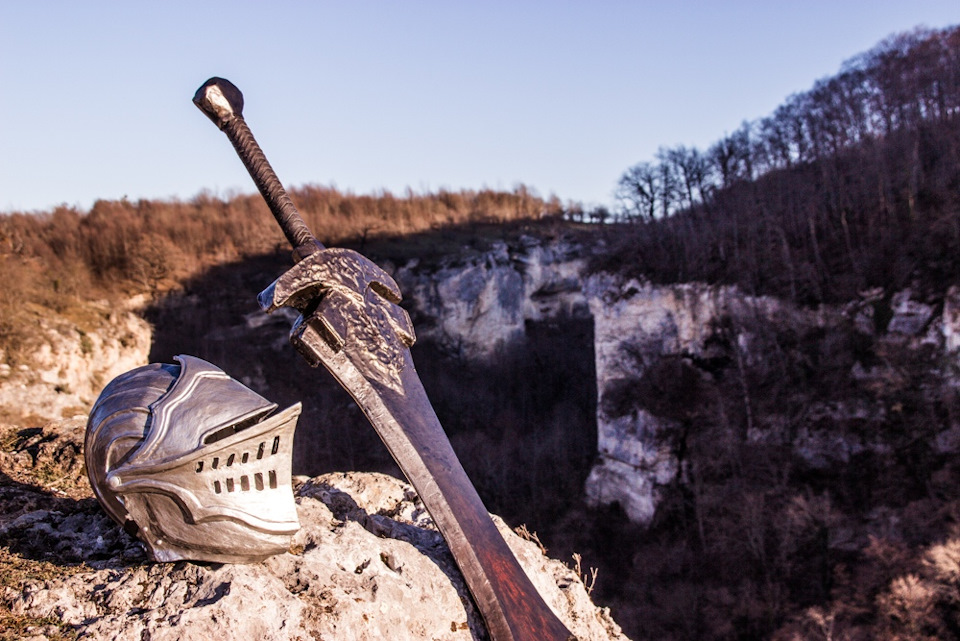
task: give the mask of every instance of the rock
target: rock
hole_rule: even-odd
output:
[[[933,316],[934,310],[932,306],[917,301],[912,299],[912,293],[909,289],[894,294],[891,300],[892,317],[887,328],[888,333],[899,334],[906,336],[916,336],[921,334]]]
[[[523,339],[526,322],[565,316],[585,316],[588,312],[580,275],[585,264],[583,248],[565,241],[549,243],[524,236],[515,246],[497,242],[491,250],[464,263],[449,261],[427,270],[416,260],[396,270],[394,276],[414,311],[416,330],[420,339],[428,339],[466,359],[488,359],[513,341]]]
[[[944,347],[948,354],[953,354],[960,350],[960,286],[954,285],[947,291],[944,300],[941,327],[941,331],[944,341]]]
[[[30,338],[30,361],[0,372],[0,402],[5,418],[19,422],[27,421],[34,425],[76,415],[85,415],[105,384],[121,373],[147,363],[152,334],[150,326],[131,309],[116,309],[103,302],[84,302],[76,305],[67,316],[48,309],[36,310],[36,330]]]
[[[585,483],[587,502],[593,505],[619,504],[629,519],[639,524],[650,522],[659,502],[659,489],[674,479],[681,470],[661,435],[677,427],[670,419],[654,415],[644,407],[611,408],[607,399],[626,384],[640,380],[648,368],[668,357],[707,362],[718,355],[729,359],[731,350],[745,367],[764,360],[767,347],[761,327],[808,328],[839,322],[840,310],[803,310],[769,297],[748,297],[733,287],[717,287],[696,283],[657,285],[598,273],[588,279],[584,287],[594,321],[595,355],[598,396],[597,424],[598,436],[598,461]]]
[[[9,445],[0,458],[0,546],[0,621],[10,621],[25,638],[50,639],[66,633],[87,639],[244,639],[485,639],[487,634],[446,545],[410,485],[386,475],[354,472],[327,474],[301,483],[296,493],[301,527],[289,552],[256,564],[149,563],[138,542],[109,520],[86,488],[74,488],[73,499],[44,485],[41,470],[61,469],[72,479],[83,473],[76,464],[81,434],[77,421],[64,421],[27,431],[8,426],[0,430],[0,439]],[[580,640],[624,638],[607,611],[594,606],[575,571],[545,556],[537,544],[520,537],[495,518],[509,545],[545,599]]]
[[[872,311],[884,295],[880,289],[863,292],[861,299],[844,306],[805,309],[768,297],[750,297],[733,288],[699,284],[657,285],[600,274],[588,278],[584,288],[594,321],[596,370],[598,391],[598,462],[586,481],[587,500],[593,504],[619,503],[631,521],[649,523],[659,502],[658,488],[681,472],[659,435],[676,428],[669,419],[651,414],[642,407],[608,409],[607,397],[626,383],[640,380],[648,367],[668,357],[708,363],[714,356],[711,345],[724,343],[733,376],[737,367],[764,367],[773,346],[766,337],[777,333],[798,338],[832,332],[834,336],[867,336],[878,358],[852,364],[847,377],[877,397],[852,398],[826,403],[808,391],[803,418],[788,431],[776,427],[781,420],[775,415],[759,416],[747,432],[750,443],[779,442],[788,437],[791,452],[811,468],[825,469],[844,464],[862,453],[888,455],[890,446],[882,437],[859,435],[857,425],[883,425],[887,420],[884,399],[888,392],[903,389],[908,383],[905,372],[910,358],[921,358],[924,350],[945,355],[953,363],[960,345],[960,288],[954,287],[945,296],[942,317],[935,317],[935,306],[913,300],[910,289],[897,293],[891,299],[892,316],[884,333],[876,332]],[[933,434],[935,448],[942,453],[954,451],[960,442],[957,426],[948,424]],[[957,386],[955,365],[945,367],[929,393],[936,394],[936,385]],[[805,358],[799,351],[794,358]]]
[[[601,455],[598,462],[591,470],[585,484],[586,498],[588,504],[594,506],[618,504],[623,510],[628,519],[636,523],[649,523],[652,519],[659,501],[658,487],[667,483],[672,477],[675,464],[668,454],[658,452],[663,458],[664,465],[661,470],[651,470],[632,465],[610,456]]]

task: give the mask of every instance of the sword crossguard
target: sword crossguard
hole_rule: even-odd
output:
[[[415,334],[408,312],[398,305],[402,297],[396,281],[374,263],[355,251],[339,248],[328,248],[311,253],[286,272],[257,297],[261,308],[268,313],[285,306],[297,309],[301,314],[291,329],[290,341],[312,367],[323,362],[322,355],[343,352],[365,376],[393,389],[400,388],[400,373],[404,366],[404,351],[415,343]]]

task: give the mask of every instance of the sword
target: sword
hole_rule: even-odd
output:
[[[309,230],[272,169],[242,116],[243,96],[230,81],[214,77],[200,86],[192,101],[227,135],[293,248],[294,266],[257,296],[261,308],[268,313],[287,305],[301,313],[290,332],[291,343],[312,367],[322,363],[356,401],[419,496],[444,537],[494,641],[568,641],[576,639],[542,599],[502,537],[453,450],[419,379],[409,349],[416,339],[408,313],[398,305],[402,297],[396,282],[374,263],[353,250],[324,247]]]

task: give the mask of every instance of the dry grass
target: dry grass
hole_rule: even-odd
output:
[[[0,320],[0,360],[12,365],[27,361],[32,350],[33,314],[52,310],[69,317],[81,300],[122,300],[136,294],[160,295],[213,266],[289,248],[260,195],[236,196],[226,201],[203,194],[189,201],[97,201],[88,213],[64,207],[42,214],[13,213],[0,216]],[[385,192],[370,197],[345,194],[331,188],[308,186],[290,191],[304,218],[324,244],[364,244],[369,241],[467,225],[532,220],[561,213],[557,200],[545,201],[521,186],[509,193],[487,190],[417,194],[410,192],[401,197]]]
[[[0,641],[11,641],[41,635],[50,641],[64,641],[76,639],[77,635],[71,628],[55,617],[51,616],[38,618],[16,613],[8,606],[3,594],[9,591],[20,593],[28,583],[49,581],[92,570],[86,565],[65,566],[60,564],[29,559],[14,553],[4,547],[0,547]]]

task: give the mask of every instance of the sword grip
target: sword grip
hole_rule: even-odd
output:
[[[227,136],[264,199],[288,241],[294,249],[294,258],[299,260],[323,247],[310,230],[293,203],[242,116],[243,100],[242,94],[236,86],[224,79],[215,77],[210,79],[196,91],[193,101]]]

